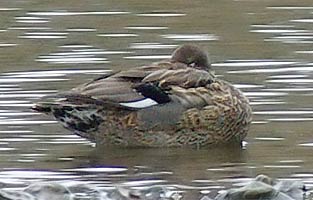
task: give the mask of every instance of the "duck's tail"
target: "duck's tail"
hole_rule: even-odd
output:
[[[49,103],[41,102],[32,107],[33,110],[50,115],[51,115],[58,121],[66,128],[72,131],[76,134],[80,136],[88,139],[94,141],[93,132],[97,130],[100,124],[104,121],[103,117],[99,111],[95,106],[85,105],[72,105],[61,103]]]

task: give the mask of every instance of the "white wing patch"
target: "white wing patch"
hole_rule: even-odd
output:
[[[126,102],[120,103],[120,105],[131,108],[136,108],[140,109],[141,108],[145,108],[153,106],[158,104],[157,102],[152,99],[148,98],[144,98],[146,99],[141,99],[136,101],[128,102]]]

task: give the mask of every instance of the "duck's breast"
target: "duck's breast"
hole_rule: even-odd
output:
[[[245,137],[252,119],[251,117],[252,113],[248,100],[239,89],[237,89],[228,82],[220,80],[216,80],[215,82],[204,88],[199,88],[188,91],[197,97],[192,98],[196,101],[201,102],[199,99],[201,99],[202,103],[200,107],[195,106],[188,109],[182,114],[179,124],[180,129],[184,129],[192,131],[196,134],[202,135],[215,143],[221,141],[227,141],[234,137],[241,141]],[[189,96],[189,102],[191,102],[190,98]]]

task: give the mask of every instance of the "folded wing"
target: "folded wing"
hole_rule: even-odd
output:
[[[141,109],[155,105],[168,103],[174,100],[176,96],[183,96],[179,99],[183,98],[185,92],[180,92],[177,88],[187,90],[190,88],[195,88],[202,87],[213,82],[215,77],[207,71],[195,69],[181,63],[162,62],[146,66],[134,68],[126,71],[105,75],[81,86],[75,88],[61,95],[67,101],[71,103],[104,104],[108,104],[111,106],[119,106],[132,109]],[[190,99],[190,93],[187,98]]]

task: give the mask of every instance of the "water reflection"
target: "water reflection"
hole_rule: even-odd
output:
[[[178,45],[165,44],[157,43],[132,43],[129,48],[134,49],[149,49],[147,50],[154,49],[173,49],[178,47]]]
[[[26,33],[23,35],[18,37],[20,38],[33,39],[62,39],[67,38],[68,33],[60,32],[28,32]]]
[[[274,35],[269,37],[265,39],[265,41],[276,42],[280,42],[288,44],[311,44],[313,41],[312,31],[311,29],[303,28],[303,26],[301,26],[301,23],[308,23],[312,22],[312,18],[305,18],[303,19],[290,19],[287,23],[286,21],[282,22],[279,23],[281,24],[267,25],[252,25],[253,30],[252,28],[251,32],[258,33],[263,33],[270,34]],[[279,7],[267,7],[267,9],[274,10],[312,10],[312,7],[303,7],[289,6],[281,7],[277,6]]]
[[[309,23],[313,23],[313,19],[297,19],[295,20],[291,20],[291,22],[296,22]],[[311,36],[311,38],[312,38],[312,37]]]
[[[30,17],[26,16],[28,17],[15,17],[17,23],[22,23],[37,24],[46,23],[50,21],[49,18],[35,17]]]
[[[313,7],[307,6],[269,6],[271,7],[267,7],[267,9],[280,10],[313,10]]]
[[[116,184],[122,184],[134,187],[141,187],[153,185],[164,185],[178,188],[188,194],[195,190],[204,193],[211,193],[247,182],[258,173],[267,173],[274,177],[299,179],[312,186],[312,121],[313,69],[311,44],[313,40],[312,27],[312,6],[304,6],[307,1],[290,1],[290,6],[278,6],[281,2],[249,2],[245,1],[204,3],[196,0],[192,7],[188,1],[172,2],[141,2],[110,4],[110,2],[100,3],[92,0],[88,5],[79,1],[74,3],[69,1],[70,6],[52,1],[38,4],[37,0],[22,3],[15,1],[5,3],[1,6],[0,35],[1,66],[0,81],[0,167],[0,178],[7,188],[18,188],[23,187],[35,181],[55,180],[64,182],[79,181],[91,183],[101,187],[111,187]],[[216,74],[233,83],[249,97],[254,110],[254,121],[243,149],[232,147],[200,150],[188,149],[114,149],[98,147],[64,129],[52,119],[29,109],[38,98],[74,87],[102,74],[163,59],[169,58],[170,52],[180,44],[189,42],[196,43],[210,51]],[[191,199],[196,199],[198,193],[191,195]],[[242,17],[249,15],[249,20]]]
[[[15,169],[8,168],[0,173],[1,181],[13,187],[20,185],[24,186],[29,184],[33,181],[55,180],[72,181],[77,180],[81,181],[85,180],[92,183],[100,184],[102,187],[107,185],[118,184],[135,187],[142,186],[146,187],[150,185],[161,184],[171,185],[183,189],[206,189],[215,190],[222,187],[215,182],[205,182],[193,181],[193,183],[179,184],[171,184],[168,179],[170,177],[178,177],[187,169],[191,167],[187,159],[192,157],[196,160],[204,160],[208,161],[212,159],[197,155],[199,156],[194,157],[195,152],[176,150],[166,150],[155,154],[155,152],[149,150],[142,154],[142,150],[138,149],[129,149],[129,157],[124,157],[124,150],[116,149],[116,154],[121,156],[117,157],[108,148],[98,148],[94,150],[100,153],[101,152],[107,152],[109,156],[102,157],[94,152],[91,157],[92,163],[90,163],[84,167],[67,168],[56,170],[47,170],[43,169],[39,170]],[[40,153],[21,153],[19,162],[33,162],[39,158],[48,156],[49,155],[42,152]],[[206,169],[207,164],[203,162],[203,166],[195,171],[186,175],[192,177],[198,174],[200,179],[201,171]],[[156,160],[163,157],[166,161],[176,165],[169,168]],[[240,153],[240,151],[236,151],[222,160],[226,161],[230,156],[236,161],[236,154]],[[223,154],[218,158],[214,158],[214,160],[218,160],[226,155],[223,151],[212,150],[212,152]],[[104,166],[102,165],[109,160],[110,166]],[[72,158],[63,158],[62,161],[68,161]],[[88,165],[93,166],[98,166],[96,167],[88,167]],[[122,180],[128,180],[128,181],[119,182]],[[152,169],[153,163],[156,164]],[[108,182],[103,180],[111,180]],[[182,156],[186,154],[187,157]]]
[[[67,29],[66,30],[66,31],[71,32],[94,32],[98,30],[91,28],[69,28]]]
[[[118,37],[116,38],[123,37],[135,37],[139,36],[138,34],[124,33],[108,33],[106,34],[98,34],[98,36],[103,37]]]
[[[157,26],[128,26],[130,27],[125,27],[125,29],[134,30],[162,30],[169,29],[169,27]]]
[[[19,44],[7,43],[0,43],[0,47],[13,47],[18,45]]]
[[[28,26],[26,27],[22,26],[18,26],[16,27],[11,27],[7,29],[10,30],[51,30],[51,28],[47,27],[34,27]]]
[[[130,59],[145,60],[157,60],[168,59],[172,56],[170,55],[146,55],[142,56],[127,56],[122,58],[126,59]]]
[[[35,60],[41,62],[46,62],[56,64],[73,64],[77,63],[84,64],[92,64],[109,63],[108,58],[104,57],[100,57],[98,56],[107,55],[113,55],[118,54],[116,55],[129,54],[133,52],[125,51],[107,51],[103,49],[98,49],[91,46],[77,45],[64,45],[66,46],[61,46],[61,52],[51,53],[48,55],[44,55],[40,56]]]
[[[175,41],[212,41],[220,39],[216,36],[211,34],[165,34],[167,35],[162,35],[162,37],[167,39],[171,39]]]
[[[27,15],[40,16],[70,16],[87,15],[114,15],[129,14],[129,12],[119,11],[97,11],[81,12],[77,12],[62,10],[58,11],[55,11],[39,12],[28,12]]]

